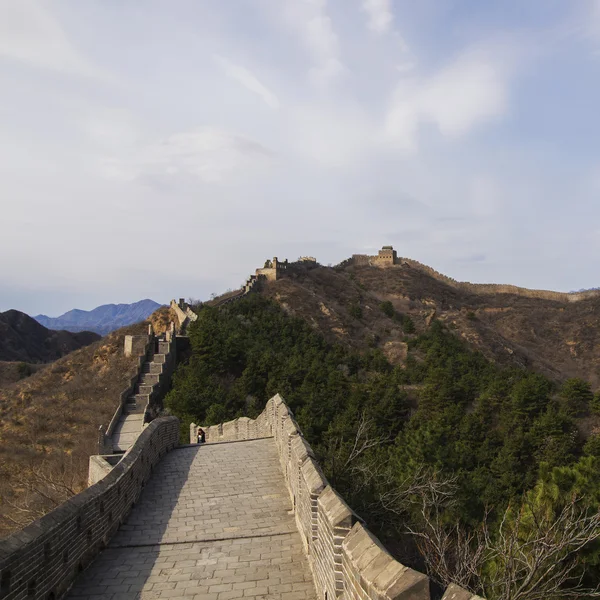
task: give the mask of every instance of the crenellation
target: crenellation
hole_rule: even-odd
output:
[[[176,417],[166,417],[156,420],[148,426],[124,458],[107,476],[24,529],[0,541],[0,572],[4,582],[10,573],[10,581],[4,586],[2,600],[18,600],[22,598],[45,600],[52,594],[57,599],[63,595],[79,572],[87,567],[108,542],[131,509],[131,503],[136,502],[151,471],[162,455],[178,444],[179,425]]]
[[[472,594],[460,587],[455,584],[451,584],[447,589],[442,599],[443,600],[485,600],[477,595]]]
[[[279,394],[268,401],[262,413],[255,419],[237,419],[237,428],[224,423],[219,430],[226,435],[217,435],[220,426],[205,427],[208,442],[250,439],[272,436],[277,450],[290,497],[296,524],[312,571],[318,600],[341,598],[345,600],[429,600],[429,579],[425,574],[415,571],[396,561],[328,483],[315,459],[312,449],[303,437],[290,409]],[[449,587],[443,600],[483,600],[454,585]],[[190,424],[191,441],[195,442],[198,425]]]
[[[374,266],[382,268],[388,267],[400,264],[397,253],[392,246],[383,246],[381,250],[378,251],[378,254],[373,256],[361,254],[355,254],[352,256],[351,263],[358,266]]]
[[[255,420],[244,417],[205,428],[208,443],[260,439],[273,444],[272,456],[278,458],[290,498],[291,511],[287,513],[299,532],[298,547],[303,547],[313,576],[316,596],[319,600],[429,600],[429,581],[426,575],[413,570],[395,560],[327,481],[314,457],[312,449],[303,437],[291,411],[278,394],[269,400],[263,412]],[[154,467],[163,456],[177,445],[179,425],[176,418],[157,418],[148,426],[118,464],[100,481],[27,528],[0,544],[0,570],[5,591],[1,599],[12,600],[28,597],[46,599],[51,592],[58,598],[64,594],[80,569],[84,569],[109,542],[141,495]],[[482,600],[453,584],[446,592],[443,600]],[[214,587],[235,585],[235,575],[225,568],[215,573]],[[265,548],[259,557],[276,561],[285,558],[277,549]],[[192,423],[190,427],[190,441],[195,443],[198,426]],[[240,574],[252,577],[255,570],[246,566],[239,568]],[[33,578],[37,582],[33,595],[31,584]],[[287,592],[294,595],[296,589],[291,585]],[[233,475],[223,472],[224,481]],[[185,541],[185,533],[182,538],[172,537],[176,541]],[[95,457],[97,462],[112,457]],[[245,537],[237,543],[251,543]],[[282,579],[281,587],[289,583]]]

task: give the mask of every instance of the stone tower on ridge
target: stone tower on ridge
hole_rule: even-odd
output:
[[[373,256],[368,255],[356,254],[352,256],[352,263],[355,265],[365,265],[381,267],[387,267],[400,264],[397,253],[391,245],[383,246],[381,250],[379,250],[377,255]]]
[[[379,250],[378,254],[375,258],[375,263],[379,266],[384,266],[393,265],[398,263],[397,253],[390,244],[389,246],[383,246],[381,250]]]

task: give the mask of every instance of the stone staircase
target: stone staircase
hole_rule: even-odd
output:
[[[156,388],[160,385],[167,358],[166,354],[169,350],[169,343],[159,337],[156,342],[158,352],[150,352],[146,362],[142,365],[142,369],[135,387],[135,394],[129,397],[125,403],[123,413],[117,425],[111,438],[113,453],[124,453],[134,444],[144,427],[144,412]]]

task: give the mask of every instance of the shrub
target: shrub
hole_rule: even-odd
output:
[[[376,348],[378,344],[380,339],[378,335],[374,333],[369,333],[371,334],[367,334],[366,338],[367,344],[370,348]]]
[[[560,395],[562,399],[565,410],[570,414],[579,414],[587,412],[594,397],[589,383],[578,378],[569,378],[564,383],[560,391]]]
[[[348,310],[349,310],[349,314],[356,319],[361,319],[362,317],[362,309],[359,303],[358,302],[354,302],[352,303],[351,303]]]
[[[24,362],[22,362],[17,365],[17,371],[19,379],[23,379],[30,376],[32,373],[32,369],[30,365]]]
[[[404,333],[409,334],[415,333],[416,329],[413,321],[410,316],[406,315],[405,314],[402,320],[402,325]]]
[[[380,308],[383,313],[387,316],[391,318],[393,318],[395,314],[395,310],[391,301],[385,301],[380,304]]]

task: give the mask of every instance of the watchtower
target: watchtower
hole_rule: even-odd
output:
[[[380,266],[385,266],[397,264],[397,252],[393,248],[393,246],[383,246],[379,252],[376,258],[376,263]]]

